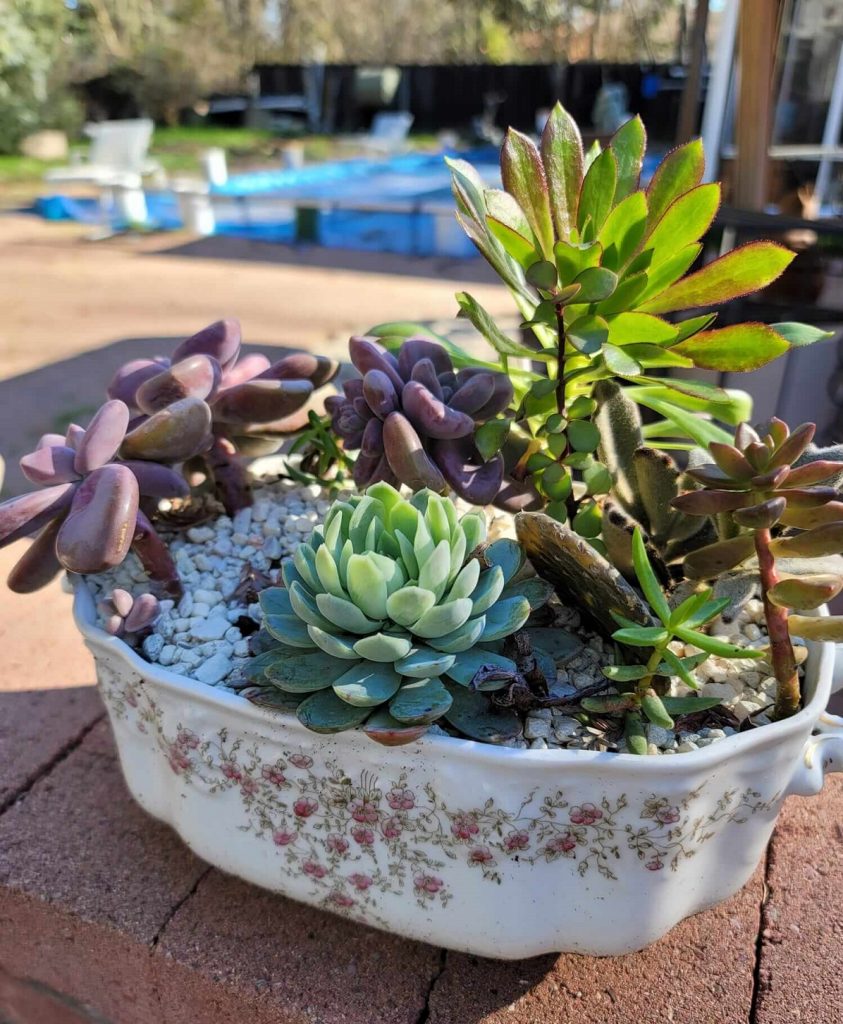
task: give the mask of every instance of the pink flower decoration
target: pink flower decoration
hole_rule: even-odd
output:
[[[414,794],[410,789],[395,787],[387,795],[387,801],[390,807],[394,810],[409,810],[413,808],[415,804],[415,799]]]
[[[241,786],[241,793],[245,796],[253,796],[259,789],[259,783],[254,779],[247,775],[242,781]]]
[[[603,812],[592,803],[584,803],[583,805],[572,807],[569,816],[572,823],[579,825],[592,825],[603,817]]]
[[[511,833],[504,838],[503,843],[506,850],[511,852],[514,851],[528,849],[530,842],[529,834],[524,830]]]
[[[226,761],[221,764],[221,769],[224,776],[232,780],[239,781],[242,779],[242,772],[238,765],[232,761]]]
[[[469,840],[475,835],[479,834],[479,827],[474,816],[466,814],[462,814],[455,816],[451,826],[453,835],[462,840]]]
[[[318,809],[318,801],[306,798],[300,798],[293,804],[293,810],[296,816],[304,818],[311,816]]]
[[[433,895],[440,891],[444,885],[444,881],[436,876],[427,874],[421,874],[414,875],[414,883],[415,889],[421,893]]]
[[[133,691],[127,689],[124,693],[124,698],[127,704],[134,708],[138,708],[138,701]]]
[[[191,749],[197,749],[200,743],[200,739],[195,733],[190,730],[180,729],[176,738],[176,744],[182,748]]]
[[[546,848],[549,853],[554,854],[569,854],[576,846],[576,838],[569,832],[564,832],[549,841]]]
[[[375,823],[378,819],[378,810],[373,802],[358,799],[353,801],[350,806],[350,811],[353,818],[360,823],[371,824]]]
[[[192,767],[192,762],[188,756],[174,743],[169,746],[168,761],[173,772],[178,775]]]
[[[286,778],[279,767],[272,765],[263,765],[261,773],[264,780],[277,787],[283,786],[286,782]]]
[[[359,891],[366,891],[373,883],[372,878],[367,875],[360,873],[355,873],[348,877],[349,882]]]
[[[399,837],[403,830],[402,822],[398,816],[391,816],[384,821],[381,826],[383,835],[387,839],[395,839]]]
[[[273,840],[276,845],[281,847],[289,845],[296,840],[298,833],[284,830],[277,830],[273,832]]]
[[[657,871],[662,869],[664,865],[663,862],[658,855],[654,855],[650,860],[645,863],[646,868],[651,871]]]
[[[327,836],[326,842],[326,846],[329,851],[341,854],[346,853],[349,848],[349,843],[344,837],[336,833],[332,833]]]
[[[319,879],[323,878],[327,873],[327,869],[323,866],[313,861],[305,861],[302,867],[304,873],[312,877]]]
[[[358,844],[366,846],[374,844],[375,837],[374,833],[371,829],[361,826],[357,826],[352,829],[351,834],[353,838]]]
[[[678,807],[674,806],[660,808],[655,814],[656,820],[665,825],[676,823],[680,818],[680,811]]]
[[[313,759],[307,755],[299,754],[294,754],[289,757],[289,762],[296,767],[302,769],[309,769],[313,764]]]
[[[483,865],[495,862],[492,852],[488,846],[478,846],[471,849],[468,856],[469,863]]]
[[[329,897],[330,902],[336,906],[344,908],[350,907],[354,905],[354,900],[346,894],[341,892],[335,891],[330,894]]]

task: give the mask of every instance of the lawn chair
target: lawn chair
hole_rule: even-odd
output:
[[[415,117],[410,112],[380,112],[374,115],[369,133],[359,139],[363,150],[374,155],[393,155],[404,150],[409,132]]]
[[[92,139],[87,159],[67,166],[48,170],[44,180],[51,183],[87,183],[108,187],[126,175],[160,175],[162,170],[158,162],[147,155],[154,127],[152,119],[129,119],[117,121],[106,121],[87,125],[84,132]]]

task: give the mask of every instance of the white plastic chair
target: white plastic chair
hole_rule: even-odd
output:
[[[87,125],[84,132],[92,139],[87,160],[69,166],[51,169],[45,174],[45,181],[52,183],[66,182],[89,183],[102,186],[111,185],[128,175],[161,174],[161,168],[159,162],[147,156],[154,128],[153,120],[144,118],[100,122]]]

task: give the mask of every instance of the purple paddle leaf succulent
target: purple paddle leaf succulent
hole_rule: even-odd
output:
[[[97,607],[103,619],[105,630],[112,635],[119,637],[129,634],[138,634],[152,626],[161,614],[160,604],[157,598],[148,592],[133,597],[127,590],[115,588],[108,598],[98,603]]]
[[[169,467],[150,461],[128,462],[114,461],[130,423],[130,411],[123,401],[111,399],[97,411],[87,428],[71,425],[66,435],[44,434],[35,450],[19,460],[24,475],[40,489],[0,503],[0,547],[37,533],[32,544],[13,569],[8,580],[11,590],[28,593],[48,583],[62,568],[78,573],[97,573],[121,563],[133,545],[152,576],[173,592],[179,591],[177,572],[169,556],[151,561],[145,557],[141,542],[152,527],[140,508],[142,496],[153,498],[186,496],[189,490],[182,476]]]
[[[127,459],[162,458],[181,443],[179,460],[200,457],[230,515],[251,502],[248,480],[240,456],[252,457],[277,451],[285,437],[307,425],[308,405],[314,390],[332,380],[339,368],[335,361],[305,353],[291,354],[272,364],[264,355],[252,354],[240,358],[241,336],[239,322],[230,319],[215,322],[178,345],[170,359],[135,360],[119,369],[108,388],[109,395],[125,402],[136,415],[120,454]]]
[[[504,486],[504,462],[500,453],[484,460],[473,439],[476,427],[507,409],[513,398],[512,384],[503,373],[470,368],[456,371],[447,352],[438,343],[423,337],[407,338],[395,357],[373,338],[353,337],[349,342],[350,359],[362,377],[344,383],[344,396],[331,396],[326,401],[334,432],[342,439],[347,450],[360,450],[354,466],[354,481],[361,488],[381,479],[393,485],[401,483],[415,490],[429,488],[441,494],[449,489],[473,504],[493,503]]]

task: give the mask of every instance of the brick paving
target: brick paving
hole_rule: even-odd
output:
[[[720,906],[680,924],[665,939],[639,954],[600,960],[564,954],[501,964],[393,938],[250,887],[201,863],[168,828],[149,819],[128,797],[101,704],[92,686],[93,666],[69,619],[69,599],[55,586],[27,598],[0,599],[0,1024],[209,1024],[245,1020],[259,1024],[637,1024],[841,1024],[843,1013],[843,776],[830,777],[821,797],[787,802],[765,862],[742,892]],[[238,295],[259,302],[258,339],[292,340],[294,322],[311,324],[301,309],[272,334],[281,295],[318,295],[330,276],[332,302],[355,306],[321,313],[310,339],[338,336],[352,325],[398,315],[433,318],[450,315],[454,281],[407,281],[368,269],[337,274],[322,268],[220,263],[149,253],[144,246],[86,247],[67,229],[49,237],[22,218],[0,218],[1,375],[31,374],[10,382],[9,394],[33,385],[41,366],[60,359],[79,369],[88,348],[104,350],[129,327],[139,336],[178,335],[219,315],[209,302],[247,318],[232,300]],[[0,551],[0,573],[7,570],[16,552]],[[118,285],[131,280],[131,290],[122,306]],[[32,276],[40,266],[43,289],[35,289]],[[80,395],[91,385],[75,376]],[[8,453],[11,431],[0,442]],[[488,288],[490,305],[501,298]]]

